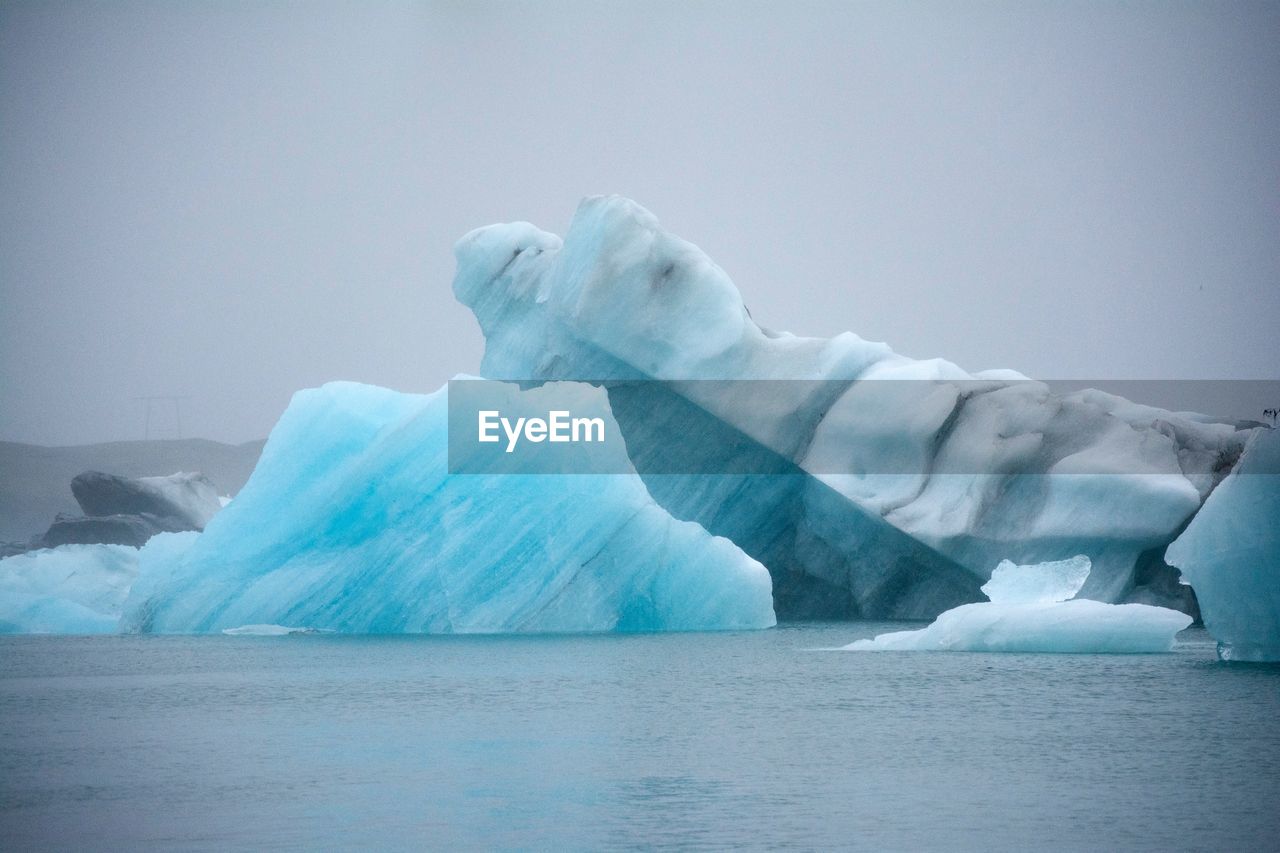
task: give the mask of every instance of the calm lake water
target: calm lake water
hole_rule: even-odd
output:
[[[492,848],[761,847],[895,849],[1144,849],[1275,850],[1280,836],[1280,667],[1219,664],[1203,631],[1184,632],[1176,654],[1142,656],[1059,656],[817,651],[899,626],[863,624],[800,624],[757,633],[567,637],[21,637],[0,639],[0,848]]]

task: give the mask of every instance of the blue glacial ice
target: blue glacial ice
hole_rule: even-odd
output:
[[[456,244],[455,296],[473,311],[487,340],[481,374],[494,379],[609,379],[611,405],[651,494],[668,510],[733,540],[771,569],[781,617],[931,618],[951,606],[980,599],[978,587],[1003,556],[1030,564],[1087,554],[1094,566],[1081,595],[1108,603],[1131,600],[1192,606],[1160,555],[1237,458],[1249,434],[1232,423],[1140,405],[1096,390],[1059,394],[1008,369],[972,373],[941,359],[916,360],[847,332],[824,340],[768,331],[754,321],[729,277],[695,246],[663,230],[654,216],[628,199],[598,196],[582,201],[564,239],[522,222],[471,231]],[[773,460],[748,465],[768,476],[650,475],[640,462],[653,455],[715,454],[719,445],[697,440],[714,431],[708,419],[753,438]],[[759,379],[817,380],[746,388],[743,383],[646,384],[646,380]]]
[[[333,383],[297,393],[275,428],[248,483],[185,551],[143,564],[122,611],[124,630],[163,633],[250,633],[304,626],[306,630],[369,633],[600,632],[766,628],[775,624],[767,569],[729,542],[692,523],[675,520],[652,500],[637,475],[450,474],[447,462],[447,387],[427,396],[350,383]],[[574,400],[574,414],[600,416],[616,431],[603,390],[583,385],[555,390],[557,403]],[[524,391],[508,384],[503,414],[546,414],[545,389]],[[615,442],[599,452],[625,454]]]
[[[1091,563],[1087,557],[1078,555],[1067,560],[1051,562],[1032,566],[1019,566],[1008,560],[1003,560],[992,573],[990,579],[980,589],[990,602],[1002,604],[1049,604],[1066,601],[1075,597],[1083,586],[1091,571]]]
[[[1192,624],[1192,617],[1171,609],[1139,604],[1110,604],[1083,599],[1072,600],[1089,577],[1090,561],[1079,555],[1069,560],[1022,566],[1003,560],[983,589],[990,601],[963,605],[940,614],[934,622],[924,629],[883,634],[871,639],[857,641],[843,648],[858,651],[941,651],[1069,653],[1146,653],[1171,651],[1176,633]]]
[[[117,632],[122,607],[144,560],[165,561],[188,548],[198,534],[189,533],[162,533],[153,537],[143,551],[131,546],[74,544],[33,551],[0,560],[0,633],[102,634]]]
[[[1256,431],[1236,468],[1215,490],[1181,536],[1167,549],[1166,560],[1179,568],[1196,591],[1206,629],[1219,642],[1219,654],[1225,660],[1280,661],[1280,430],[1266,429]]]
[[[0,633],[44,633],[93,634],[114,632],[122,604],[137,573],[138,549],[123,545],[83,545],[75,544],[28,552],[0,560]]]

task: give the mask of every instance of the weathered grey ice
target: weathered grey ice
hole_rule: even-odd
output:
[[[751,465],[783,476],[645,476],[651,494],[672,513],[732,539],[771,569],[781,617],[924,617],[980,597],[978,589],[1001,557],[1032,564],[1086,554],[1094,566],[1081,595],[1106,602],[1138,600],[1190,607],[1161,555],[1238,456],[1249,433],[1204,416],[1161,410],[1092,390],[1060,395],[1009,370],[970,372],[942,359],[912,359],[849,332],[825,340],[767,331],[751,317],[730,278],[697,247],[663,230],[654,215],[623,197],[584,199],[564,239],[522,222],[471,231],[456,245],[455,295],[472,309],[487,339],[482,372],[489,379],[611,379],[610,402],[638,468],[648,457],[716,453],[719,445],[698,442],[718,425],[756,440],[763,458]],[[635,384],[644,380],[761,379],[818,380],[751,387],[733,383]]]

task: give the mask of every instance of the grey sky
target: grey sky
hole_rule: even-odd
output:
[[[238,441],[265,435],[294,390],[339,377],[422,391],[478,366],[483,342],[471,316],[451,296],[452,242],[475,225],[523,218],[562,234],[580,195],[615,192],[640,200],[673,231],[703,247],[737,282],[757,321],[772,328],[823,336],[849,329],[914,356],[941,355],[970,368],[1013,367],[1038,377],[1277,378],[1280,252],[1280,4],[835,4],[651,3],[249,4],[245,3],[2,4],[0,12],[0,438],[53,444],[142,437],[141,394],[185,394],[186,434]]]

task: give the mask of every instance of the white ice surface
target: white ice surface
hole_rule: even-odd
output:
[[[1178,611],[1139,604],[1110,604],[1088,600],[1065,600],[1061,597],[1072,587],[1082,584],[1090,566],[1086,558],[1078,557],[1071,560],[1042,565],[1016,566],[1005,560],[992,576],[993,601],[965,605],[946,611],[924,629],[881,634],[873,639],[859,640],[843,648],[855,651],[953,651],[1051,653],[1150,653],[1171,651],[1176,633],[1191,624],[1191,617]]]
[[[203,529],[220,510],[223,505],[213,486],[203,475],[183,472],[178,472],[170,475],[138,478],[139,482],[168,501],[179,516],[186,520],[196,529]]]
[[[294,634],[312,633],[312,629],[297,627],[292,627],[270,624],[255,624],[223,629],[221,633],[230,636],[284,636]]]
[[[1066,601],[1074,597],[1085,583],[1090,572],[1091,566],[1089,559],[1081,554],[1067,560],[1020,566],[1008,560],[1002,561],[993,572],[991,578],[981,589],[991,602],[1003,604],[1044,604]]]

